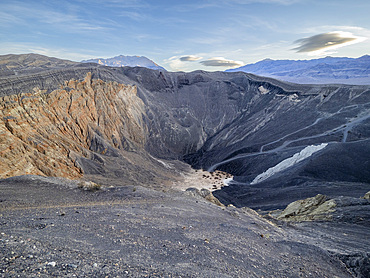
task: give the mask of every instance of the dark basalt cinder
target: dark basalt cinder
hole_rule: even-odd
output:
[[[144,118],[147,129],[145,149],[152,155],[159,158],[184,160],[194,167],[213,170],[220,169],[233,174],[237,183],[216,193],[221,199],[236,205],[251,205],[257,208],[275,198],[277,207],[284,206],[298,198],[310,197],[310,190],[293,190],[283,198],[278,188],[295,188],[311,182],[317,185],[317,191],[324,190],[327,194],[335,196],[346,191],[347,186],[340,190],[335,186],[329,188],[328,183],[353,182],[363,188],[349,193],[358,197],[369,189],[370,175],[370,143],[370,86],[334,85],[301,85],[283,82],[240,72],[233,73],[196,71],[190,73],[157,71],[144,68],[110,68],[91,63],[67,65],[60,62],[57,68],[39,68],[40,72],[27,74],[27,67],[23,68],[24,76],[7,76],[0,79],[0,95],[18,94],[36,87],[49,91],[57,88],[67,80],[73,79],[82,80],[88,72],[92,72],[92,79],[99,79],[133,85],[137,86],[139,96],[146,105]],[[259,184],[248,185],[255,177],[310,145],[318,145],[322,143],[329,143],[327,147],[305,160]],[[109,146],[96,135],[91,140],[96,152],[102,148],[108,150],[107,156],[117,156],[113,146]],[[259,192],[261,201],[249,198],[254,192]],[[34,66],[30,71],[35,72]]]
[[[370,190],[370,86],[342,85],[299,85],[239,72],[234,73],[197,71],[189,73],[178,72],[174,73],[143,68],[113,68],[92,64],[75,63],[71,65],[61,63],[54,67],[24,68],[18,75],[12,75],[9,68],[3,70],[8,72],[0,77],[0,96],[30,92],[35,88],[52,92],[70,79],[83,80],[90,71],[91,78],[137,86],[137,94],[145,106],[142,117],[145,141],[141,147],[131,148],[130,142],[121,137],[123,151],[119,150],[96,133],[90,136],[92,156],[75,159],[85,172],[98,180],[101,175],[110,179],[111,184],[116,185],[130,175],[140,182],[149,184],[153,181],[150,165],[157,162],[159,169],[165,167],[155,159],[181,160],[193,166],[211,171],[218,169],[233,174],[235,179],[227,186],[212,193],[224,204],[232,204],[237,207],[250,207],[264,211],[283,208],[295,200],[308,198],[320,193],[332,198],[343,196],[358,198]],[[324,148],[260,182],[253,182],[257,176],[296,155],[307,147],[327,144]],[[327,226],[339,226],[335,233],[348,224],[356,239],[356,231],[369,228],[368,215],[364,215],[365,221],[353,223],[333,220],[334,223],[306,225],[307,230],[327,231]],[[366,277],[368,255],[362,253],[357,257],[355,249],[348,253],[334,250],[349,267],[359,258],[364,262],[357,270],[359,277]],[[121,156],[121,151],[143,158],[135,161],[150,161],[147,165],[134,165],[129,163],[127,158]],[[353,214],[349,206],[343,206],[339,209],[348,220]],[[340,244],[329,239],[323,248],[329,250],[329,244]],[[173,168],[182,164],[174,161]],[[309,244],[320,245],[311,240]]]

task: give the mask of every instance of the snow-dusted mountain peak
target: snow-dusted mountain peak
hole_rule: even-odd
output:
[[[144,56],[130,56],[121,55],[111,58],[103,59],[105,58],[100,58],[85,60],[81,61],[84,63],[96,63],[107,66],[116,67],[122,67],[126,66],[133,67],[144,67],[156,70],[165,70],[164,68],[155,63],[155,62]]]
[[[247,65],[234,69],[227,70],[227,72],[232,72],[241,71],[278,79],[285,81],[304,84],[325,84],[334,83],[339,84],[370,85],[370,55],[365,55],[359,58],[335,57],[328,56],[324,58],[308,60],[279,60],[265,59],[256,63]]]

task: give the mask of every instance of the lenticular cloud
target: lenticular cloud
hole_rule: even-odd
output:
[[[337,48],[350,44],[355,43],[362,41],[362,38],[354,36],[352,33],[346,32],[336,31],[338,32],[332,32],[324,33],[301,39],[294,42],[300,45],[292,50],[299,52],[310,52],[330,49]]]

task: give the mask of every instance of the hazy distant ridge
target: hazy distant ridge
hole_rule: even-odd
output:
[[[352,84],[357,85],[370,84],[370,55],[366,55],[359,58],[335,57],[328,57],[310,60],[278,60],[266,59],[253,64],[250,64],[234,69],[227,70],[227,72],[232,72],[241,71],[274,78],[286,81],[297,83],[316,84],[335,83]]]

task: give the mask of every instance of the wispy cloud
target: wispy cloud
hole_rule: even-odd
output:
[[[172,6],[169,8],[167,8],[173,12],[191,12],[197,10],[206,9],[216,7],[220,6],[219,5],[218,1],[207,1],[203,2],[203,3],[199,1],[200,2],[180,4]]]
[[[186,12],[203,9],[214,8],[221,8],[225,7],[225,5],[231,6],[236,5],[246,5],[258,3],[265,4],[269,4],[286,5],[284,6],[290,5],[301,2],[305,1],[303,0],[230,0],[226,1],[222,0],[207,0],[207,1],[192,3],[180,4],[175,6],[170,9],[172,9],[179,12]]]
[[[141,33],[137,33],[139,34],[133,34],[131,37],[137,41],[140,42],[159,40],[163,40],[165,38],[163,37],[151,34]]]
[[[179,60],[184,62],[187,61],[197,61],[202,59],[203,57],[192,55],[187,55],[189,56],[184,56],[179,58]]]
[[[40,21],[45,23],[54,25],[54,26],[62,28],[66,31],[74,33],[78,33],[86,31],[102,31],[108,29],[97,22],[90,22],[82,19],[74,15],[63,14],[63,13],[53,11],[49,11],[44,14]]]
[[[23,21],[22,18],[18,17],[15,16],[10,13],[2,11],[0,11],[0,25],[2,26],[4,25],[11,26],[15,24],[19,24],[24,23],[24,19]]]
[[[370,31],[363,27],[357,26],[335,25],[321,25],[319,26],[313,26],[303,29],[302,32],[307,33],[324,33],[328,30],[338,30],[345,31],[353,33],[357,35],[359,34],[359,32]]]
[[[172,71],[186,71],[187,69],[185,65],[187,63],[185,63],[181,61],[179,56],[173,56],[167,59],[164,59],[164,64]]]
[[[147,15],[141,12],[131,11],[120,11],[119,13],[119,17],[120,16],[126,17],[132,20],[139,21],[143,21],[148,19]]]
[[[297,3],[302,2],[302,0],[230,0],[228,1],[232,3],[243,4],[261,3],[268,4],[274,4],[287,5],[291,5]]]
[[[333,32],[323,33],[309,37],[297,40],[293,43],[300,45],[292,49],[299,53],[306,52],[324,52],[328,50],[332,50],[352,44],[362,42],[367,38],[356,36],[349,32],[337,31]]]
[[[2,12],[7,14],[5,18],[6,22],[11,23],[28,25],[33,24],[48,24],[44,27],[52,27],[61,29],[63,32],[76,33],[80,33],[92,31],[101,31],[108,30],[106,24],[95,19],[88,20],[83,18],[77,14],[58,10],[57,7],[52,7],[40,4],[34,5],[26,3],[15,2],[1,6],[3,10]]]
[[[139,9],[151,7],[149,6],[151,5],[144,1],[140,0],[105,0],[103,4],[101,0],[75,0],[75,1],[89,5],[93,4],[96,5],[103,5],[115,8],[125,8]]]
[[[230,60],[226,59],[223,57],[214,57],[204,61],[200,61],[201,64],[205,66],[214,67],[233,67],[242,66],[244,65],[243,62],[239,61]]]
[[[230,20],[245,30],[246,29],[251,30],[249,29],[260,30],[268,30],[281,33],[285,31],[280,29],[279,28],[278,22],[274,19],[267,18],[259,16],[253,15],[243,15],[243,17],[235,17]]]

